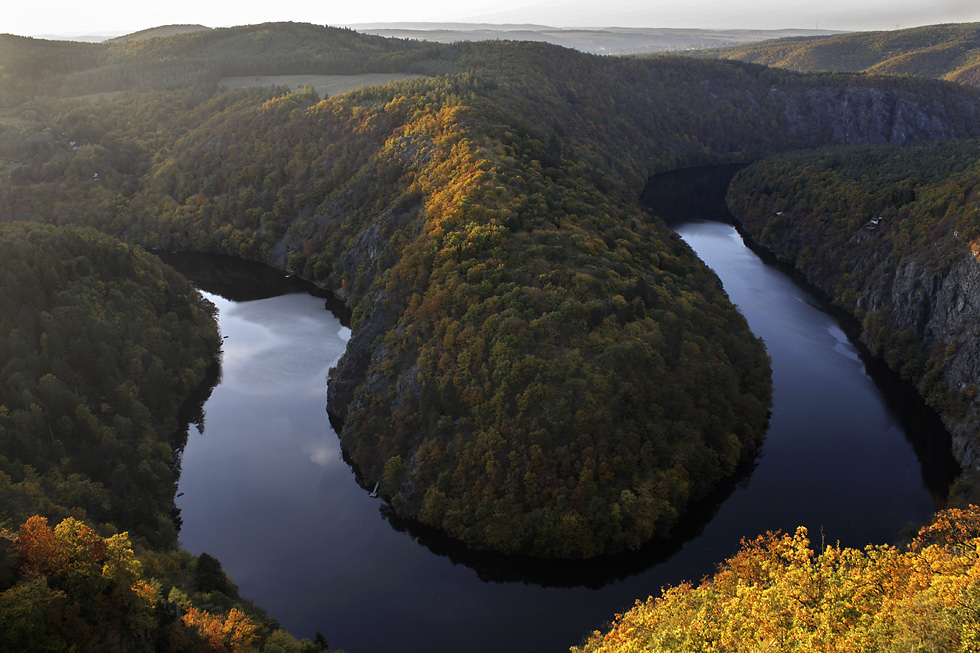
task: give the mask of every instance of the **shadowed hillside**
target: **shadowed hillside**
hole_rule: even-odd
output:
[[[954,454],[971,478],[980,474],[980,403],[975,382],[980,375],[980,215],[977,209],[980,148],[975,140],[956,143],[931,143],[915,147],[877,146],[831,148],[791,153],[761,161],[740,172],[730,189],[729,203],[733,213],[753,239],[792,265],[862,323],[861,338],[873,352],[918,388],[927,402],[940,413],[953,436]]]
[[[0,99],[0,106],[12,107],[39,97],[61,98],[131,90],[146,91],[196,86],[211,90],[221,78],[244,75],[351,74],[365,72],[393,72],[392,67],[373,63],[376,57],[419,48],[407,42],[356,34],[352,30],[292,23],[229,28],[180,31],[160,28],[97,44],[36,39],[0,34],[0,84],[4,91]]]

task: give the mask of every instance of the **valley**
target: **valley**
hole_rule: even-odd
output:
[[[93,228],[124,247],[216,253],[272,266],[332,292],[350,313],[351,341],[329,375],[326,404],[346,461],[364,487],[378,492],[393,520],[436,531],[467,551],[575,562],[633,554],[665,540],[755,456],[773,422],[773,370],[766,348],[712,271],[640,196],[650,176],[693,166],[748,163],[729,196],[734,214],[758,240],[865,323],[863,337],[869,348],[917,386],[955,434],[960,465],[970,469],[976,448],[975,395],[965,378],[977,339],[952,266],[974,264],[970,139],[980,138],[979,102],[972,88],[922,77],[786,71],[761,65],[688,56],[599,57],[543,43],[509,41],[424,43],[298,23],[269,23],[236,28],[171,30],[94,45],[0,36],[0,222]],[[160,610],[144,625],[155,638],[196,636],[207,622],[255,642],[300,646],[240,597],[220,573],[197,574],[214,562],[175,550],[171,537],[155,542],[143,516],[121,512],[89,516],[108,486],[98,470],[87,493],[65,491],[54,476],[35,488],[23,454],[8,449],[11,479],[54,519],[71,515],[109,539],[119,530],[143,529],[142,566],[193,619],[167,622]],[[74,406],[92,398],[76,387],[50,404],[10,391],[1,396],[5,413],[31,415],[3,427],[53,461],[87,420]],[[147,402],[165,378],[181,380],[183,392],[203,376],[197,366],[130,365],[112,381]],[[867,190],[858,164],[871,151],[885,171],[890,158],[937,173],[937,177],[882,177],[882,189]],[[917,265],[895,274],[895,288],[922,288],[924,301],[888,310],[887,289],[864,287],[862,280],[890,279],[898,256]],[[901,226],[882,249],[867,250],[860,224],[880,215]],[[11,498],[3,509],[5,528],[50,536]],[[930,168],[929,140],[964,151],[960,167]],[[183,323],[166,312],[141,318],[176,333]],[[47,277],[40,293],[57,297],[65,274]],[[15,601],[27,577],[14,574],[3,596]],[[5,320],[3,340],[17,342],[25,336]],[[822,168],[832,172],[800,181],[793,171]],[[958,306],[940,325],[938,302]],[[356,87],[310,88],[340,78]],[[176,411],[171,403],[155,418],[169,424]],[[6,551],[25,545],[8,529]],[[965,26],[937,32],[956,42]],[[971,496],[968,477],[957,485],[964,502]],[[831,173],[854,166],[857,182]],[[108,434],[94,450],[112,450]]]

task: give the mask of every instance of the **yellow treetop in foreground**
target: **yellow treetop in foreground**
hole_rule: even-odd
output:
[[[794,535],[769,533],[750,542],[743,541],[742,551],[722,564],[713,578],[707,578],[697,587],[687,584],[664,590],[659,598],[651,597],[617,618],[609,633],[595,632],[583,646],[572,648],[573,653],[628,653],[644,651],[753,652],[760,651],[817,651],[836,653],[865,651],[966,652],[980,651],[980,507],[941,511],[930,526],[922,528],[913,542],[904,549],[886,545],[867,546],[864,550],[828,546],[820,553],[811,548],[806,529],[800,527]]]

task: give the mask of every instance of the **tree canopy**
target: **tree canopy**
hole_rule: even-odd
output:
[[[720,565],[716,573],[696,586],[687,584],[664,590],[661,595],[638,603],[626,613],[618,616],[609,632],[595,632],[583,646],[571,648],[573,653],[628,653],[644,651],[688,652],[712,650],[765,651],[907,651],[912,650],[975,651],[980,638],[976,615],[980,605],[980,509],[941,511],[930,525],[923,528],[908,546],[870,545],[862,550],[830,545],[813,546],[805,528],[791,535],[774,533],[743,542],[741,551]]]
[[[220,344],[211,304],[196,293],[187,281],[148,253],[91,229],[26,223],[0,224],[0,650],[220,651],[265,648],[290,651],[319,650],[284,633],[260,610],[241,599],[215,559],[204,553],[198,558],[176,548],[179,514],[173,503],[186,429],[178,423],[178,409],[204,378]]]

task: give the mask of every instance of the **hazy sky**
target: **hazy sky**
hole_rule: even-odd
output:
[[[163,2],[145,2],[138,0],[43,0],[32,1],[8,0],[0,13],[0,32],[24,35],[103,33],[124,33],[166,24],[203,24],[214,28],[274,21],[292,21],[334,25],[386,22],[527,22],[559,27],[582,26],[747,28],[813,28],[849,30],[890,29],[945,22],[980,22],[980,0],[589,0],[401,0],[223,0],[167,0]]]

